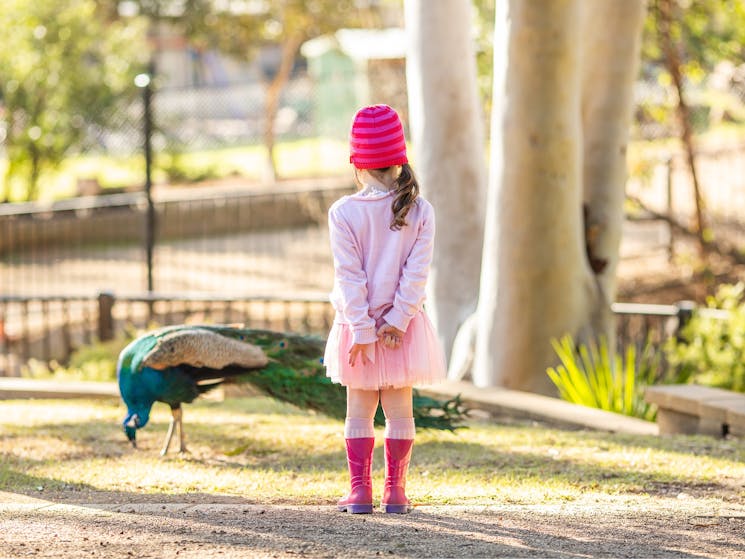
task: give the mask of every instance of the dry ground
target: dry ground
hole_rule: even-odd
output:
[[[660,438],[561,430],[533,423],[476,422],[460,434],[421,432],[409,479],[409,493],[418,505],[411,515],[349,515],[336,512],[334,502],[346,483],[339,422],[269,401],[251,402],[237,399],[220,402],[201,401],[188,407],[189,456],[157,456],[167,420],[167,409],[155,408],[152,423],[141,434],[137,452],[128,446],[118,425],[123,410],[114,402],[57,401],[0,403],[0,558],[150,557],[154,558],[331,557],[536,557],[745,558],[745,447],[743,441],[692,437]],[[382,452],[377,447],[374,470],[377,495],[380,491]]]
[[[332,507],[301,506],[214,505],[207,496],[200,505],[185,504],[56,506],[37,508],[41,503],[0,507],[3,530],[0,545],[0,556],[9,558],[36,557],[62,558],[83,557],[113,558],[132,557],[174,558],[191,557],[201,559],[251,557],[425,557],[429,558],[516,557],[564,558],[569,557],[700,558],[745,558],[745,507],[737,504],[722,508],[712,503],[684,499],[558,505],[465,507],[449,506],[421,507],[409,515],[348,515],[335,512]]]

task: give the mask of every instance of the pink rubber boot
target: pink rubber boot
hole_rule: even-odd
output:
[[[371,472],[373,451],[375,439],[371,438],[345,438],[346,443],[347,457],[351,481],[351,489],[348,495],[338,501],[338,510],[356,514],[373,513]]]
[[[412,509],[410,502],[405,494],[406,477],[413,447],[413,439],[395,439],[385,438],[385,445],[386,472],[383,498],[381,504],[384,512],[402,514],[409,513]]]

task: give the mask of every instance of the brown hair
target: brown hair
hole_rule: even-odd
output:
[[[393,214],[393,218],[390,225],[390,230],[398,230],[407,225],[406,217],[410,209],[414,204],[419,193],[419,187],[418,182],[411,167],[408,163],[404,163],[398,176],[394,181],[394,198],[391,207]],[[390,168],[378,170],[384,172],[388,171]]]
[[[399,230],[408,224],[405,219],[410,209],[417,199],[419,192],[419,187],[418,182],[411,167],[408,163],[404,163],[399,174],[392,182],[390,187],[394,194],[394,198],[391,207],[393,214],[393,218],[390,225],[390,230]],[[381,181],[387,183],[390,179],[386,180],[394,167],[392,166],[381,168],[367,169],[367,171]],[[363,186],[357,174],[358,170],[355,167],[355,181],[359,187]]]
[[[402,165],[401,171],[395,182],[396,186],[394,198],[392,203],[393,219],[390,226],[391,230],[399,230],[407,224],[405,219],[410,209],[414,204],[419,193],[419,185],[412,168],[408,163]]]

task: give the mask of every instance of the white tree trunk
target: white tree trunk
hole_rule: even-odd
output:
[[[624,172],[619,142],[625,147],[629,94],[635,75],[629,54],[613,60],[591,53],[584,56],[586,47],[598,48],[586,34],[611,42],[616,39],[606,11],[625,11],[619,5],[637,5],[639,0],[585,2],[581,0],[498,1],[495,25],[495,55],[491,166],[478,316],[479,323],[473,372],[474,383],[480,386],[498,385],[535,392],[554,393],[544,369],[557,361],[549,340],[570,333],[579,341],[591,337],[611,315],[606,307],[612,296],[613,280],[598,279],[588,260],[582,202],[588,201],[591,220],[596,214],[609,222],[594,241],[598,255],[607,258],[606,275],[615,270],[622,213]],[[612,75],[616,83],[583,88],[583,84]],[[618,32],[638,34],[640,19]],[[625,67],[624,72],[595,67],[602,65]],[[604,45],[605,52],[616,47]]]
[[[582,112],[584,147],[583,170],[583,198],[587,213],[586,233],[588,255],[599,271],[596,276],[600,288],[591,319],[594,333],[605,335],[612,343],[614,326],[610,306],[616,295],[616,272],[618,264],[627,173],[626,155],[629,129],[633,106],[633,86],[637,77],[642,25],[645,11],[645,0],[594,0],[586,4],[583,39],[584,69],[582,100]]]
[[[579,117],[580,82],[579,9],[574,0],[529,1],[498,2],[495,23],[495,59],[491,167],[479,308],[479,324],[473,375],[474,383],[481,386],[497,385],[539,392],[549,392],[549,382],[537,373],[551,362],[547,340],[564,332],[575,332],[587,317],[592,281],[584,256],[580,182],[581,166],[581,127]]]
[[[430,277],[428,307],[448,356],[458,328],[476,309],[481,262],[486,182],[486,167],[482,118],[477,91],[475,55],[472,34],[472,5],[464,0],[405,0],[405,15],[408,40],[407,53],[407,79],[411,136],[414,154],[413,161],[424,194],[436,208],[437,230],[432,270]]]

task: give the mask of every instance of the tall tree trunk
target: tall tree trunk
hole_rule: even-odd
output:
[[[477,91],[475,54],[471,32],[472,4],[461,0],[405,0],[405,17],[408,40],[407,59],[407,79],[411,135],[414,151],[413,159],[424,195],[433,203],[437,214],[437,238],[429,287],[429,309],[448,355],[459,326],[473,313],[476,307],[481,261],[486,181],[486,168],[482,119]]]
[[[599,287],[590,318],[591,330],[594,334],[604,336],[614,348],[615,326],[611,305],[616,295],[616,273],[618,265],[627,172],[626,158],[629,127],[633,109],[633,87],[637,77],[645,4],[644,0],[595,0],[586,4],[583,22],[583,85],[581,106],[583,131],[583,202],[585,210],[585,243],[589,264]]]
[[[495,20],[493,109],[491,163],[479,306],[479,326],[473,375],[474,383],[481,386],[495,385],[546,393],[551,388],[545,375],[536,374],[551,362],[549,338],[578,330],[589,310],[592,282],[589,267],[585,265],[581,205],[581,127],[579,117],[580,82],[579,7],[573,0],[530,2],[513,0],[498,3]]]
[[[555,392],[544,370],[557,361],[549,341],[568,333],[580,341],[606,332],[613,281],[609,277],[617,261],[625,174],[622,161],[630,114],[631,88],[635,75],[632,53],[613,60],[585,51],[599,46],[597,32],[604,30],[606,42],[616,41],[616,34],[634,32],[634,42],[624,44],[637,45],[641,19],[620,25],[613,13],[615,9],[630,17],[634,10],[613,4],[637,5],[641,0],[586,2],[579,0],[547,0],[539,2],[508,0],[496,6],[491,169],[478,315],[478,331],[473,377],[478,386],[496,385],[542,393]],[[591,88],[593,76],[615,82]],[[616,45],[603,45],[605,51],[615,51]],[[595,68],[603,64],[618,68]]]
[[[303,41],[303,36],[300,32],[289,35],[282,44],[280,65],[275,75],[266,88],[263,137],[267,156],[267,179],[274,183],[277,179],[278,175],[275,151],[275,124],[282,92],[289,78],[300,47]]]
[[[678,47],[673,40],[671,32],[671,24],[673,20],[673,0],[658,0],[657,7],[659,14],[659,31],[665,57],[666,67],[671,76],[678,98],[677,111],[681,129],[681,139],[686,152],[687,160],[691,174],[694,191],[696,219],[695,228],[699,244],[700,255],[704,256],[707,246],[705,231],[706,227],[704,215],[704,204],[695,164],[695,152],[693,144],[693,135],[691,127],[690,111],[685,99],[683,79],[678,51]]]

